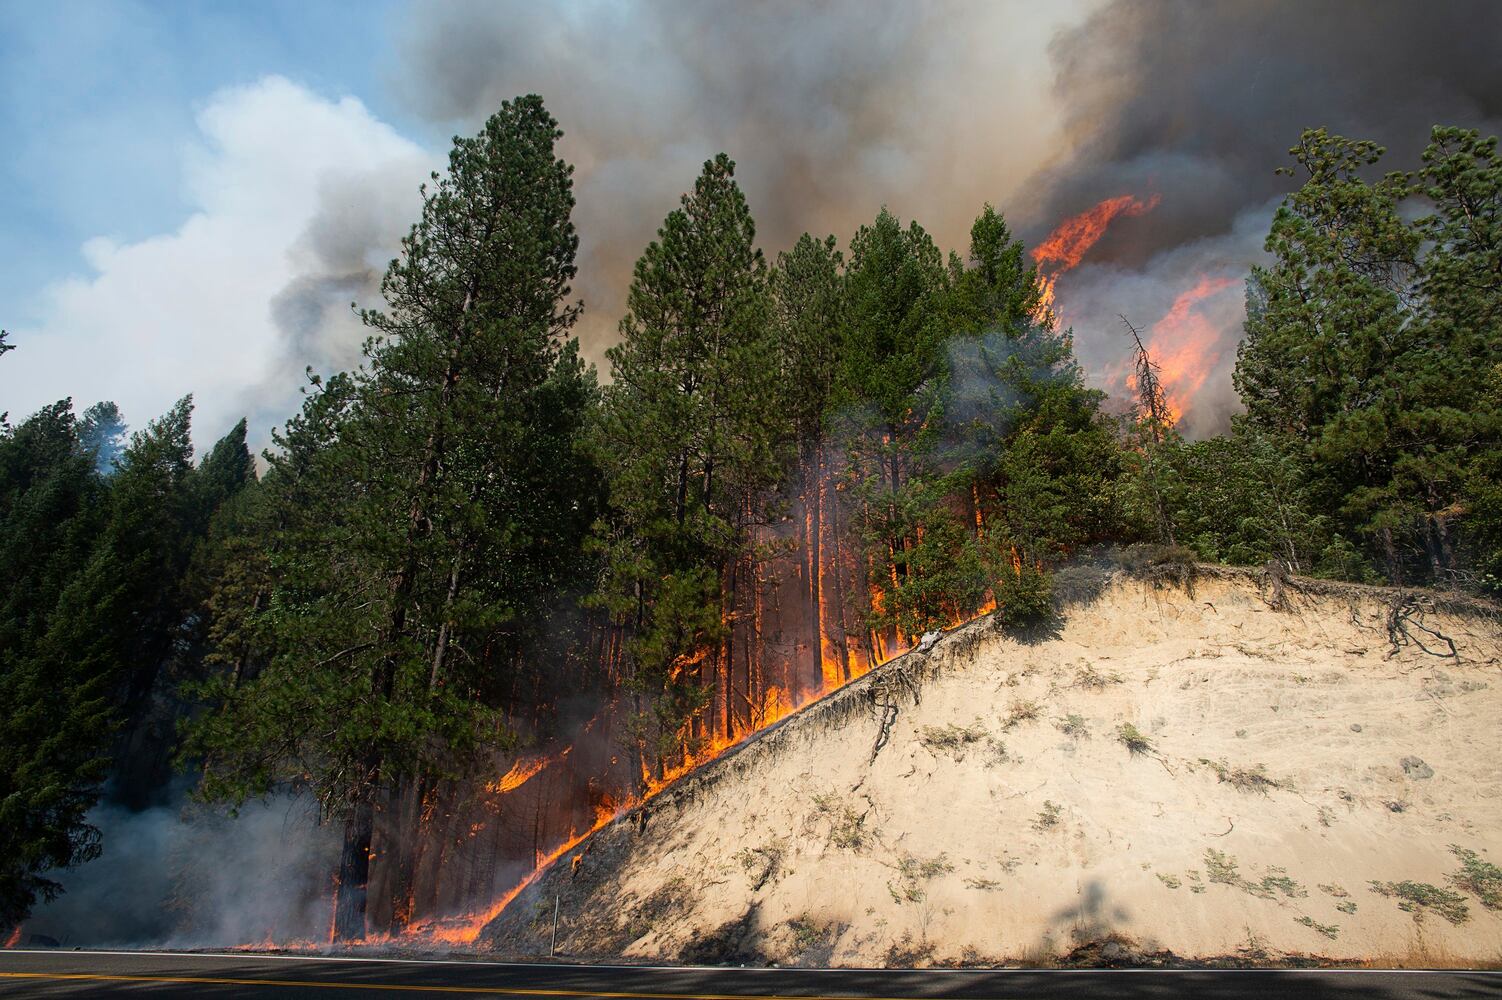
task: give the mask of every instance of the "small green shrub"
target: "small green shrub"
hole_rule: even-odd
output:
[[[1099,671],[1091,664],[1086,664],[1077,672],[1076,683],[1080,686],[1090,690],[1100,691],[1112,684],[1121,683],[1121,677],[1114,673],[1106,673]]]
[[[1307,891],[1280,867],[1269,867],[1261,879],[1254,882],[1241,875],[1238,869],[1238,863],[1235,857],[1208,847],[1204,857],[1209,882],[1231,886],[1263,899],[1273,899],[1278,892],[1289,898],[1302,898],[1308,895]]]
[[[1017,699],[1012,702],[1004,722],[1004,728],[1009,730],[1019,725],[1023,722],[1037,719],[1042,711],[1037,701],[1022,699]]]
[[[1265,766],[1260,764],[1251,769],[1243,767],[1232,767],[1224,760],[1213,761],[1206,758],[1200,758],[1199,763],[1209,766],[1215,771],[1220,782],[1230,784],[1240,792],[1258,792],[1265,795],[1268,790],[1282,787],[1280,783],[1267,776]]]
[[[1014,630],[1027,628],[1048,620],[1053,614],[1052,583],[1048,575],[1024,563],[1016,573],[1001,572],[993,587],[994,597],[1006,628]]]
[[[1053,828],[1059,824],[1062,810],[1060,806],[1046,799],[1044,806],[1032,824],[1034,829],[1041,832]]]
[[[1151,740],[1143,734],[1131,723],[1122,723],[1117,730],[1117,739],[1134,755],[1150,753],[1155,749]]]
[[[1055,725],[1064,734],[1072,738],[1088,738],[1089,731],[1084,717],[1078,714],[1070,714],[1061,719],[1056,721]]]
[[[897,864],[898,884],[886,883],[893,902],[900,904],[906,902],[921,902],[927,898],[925,883],[954,870],[946,855],[942,853],[934,858],[922,859],[910,854],[905,854],[900,857]]]
[[[1301,917],[1297,918],[1295,922],[1313,929],[1325,937],[1332,940],[1336,939],[1338,935],[1339,929],[1338,925],[1327,925],[1316,922],[1314,919],[1306,915]]]
[[[864,829],[865,814],[858,813],[836,795],[826,795],[814,794],[813,799],[817,817],[826,819],[830,825],[828,842],[838,848],[857,851],[867,845],[869,833]]]
[[[1452,844],[1448,847],[1461,863],[1461,870],[1448,876],[1451,884],[1474,895],[1484,908],[1491,910],[1502,909],[1502,870],[1495,865],[1480,858],[1474,851]]]
[[[934,754],[944,753],[952,756],[957,760],[963,760],[966,750],[973,744],[985,738],[986,734],[985,730],[979,726],[963,727],[953,724],[949,724],[943,727],[924,727],[919,736],[919,743]]]
[[[1415,922],[1421,922],[1424,913],[1434,911],[1453,925],[1461,925],[1469,920],[1469,910],[1462,895],[1428,884],[1405,880],[1400,882],[1390,882],[1370,881],[1369,885],[1372,891],[1385,897],[1396,899],[1399,909],[1413,914]]]

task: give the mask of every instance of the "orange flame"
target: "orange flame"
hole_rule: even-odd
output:
[[[22,934],[22,924],[17,924],[12,931],[4,943],[3,947],[7,949],[17,948]]]
[[[486,784],[486,790],[498,794],[508,793],[520,787],[545,768],[568,755],[569,747],[553,757],[540,757],[529,761],[517,760],[508,771],[497,780]]]
[[[1121,215],[1141,217],[1159,204],[1160,196],[1154,193],[1144,200],[1132,195],[1125,194],[1104,200],[1090,209],[1064,221],[1040,244],[1031,251],[1037,270],[1041,295],[1037,315],[1040,320],[1052,309],[1055,298],[1055,287],[1059,277],[1079,264],[1086,254],[1103,236],[1112,220]]]
[[[1220,332],[1195,306],[1237,282],[1234,278],[1202,275],[1193,287],[1178,295],[1167,313],[1153,326],[1146,346],[1153,362],[1158,365],[1170,417],[1175,424],[1181,419],[1187,406],[1200,389],[1220,357]],[[1128,379],[1129,385],[1134,385],[1135,379]]]

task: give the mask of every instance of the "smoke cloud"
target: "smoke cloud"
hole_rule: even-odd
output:
[[[1323,126],[1338,134],[1373,139],[1391,148],[1385,169],[1412,168],[1434,124],[1459,124],[1496,134],[1502,124],[1502,60],[1497,59],[1497,39],[1502,37],[1502,5],[1465,0],[1417,5],[1386,0],[1308,4],[1292,0],[1222,3],[1115,0],[1057,36],[1050,49],[1055,71],[1055,95],[1071,156],[1030,180],[1023,201],[1040,206],[1027,231],[1035,239],[1058,221],[1117,194],[1159,192],[1162,201],[1150,215],[1120,220],[1092,250],[1087,264],[1059,281],[1060,316],[1074,327],[1085,367],[1109,387],[1120,389],[1127,341],[1116,314],[1125,313],[1143,328],[1157,324],[1201,277],[1242,277],[1258,258],[1277,201],[1297,180],[1275,175],[1303,128]],[[1245,311],[1238,290],[1232,287],[1198,303],[1198,314],[1218,332],[1207,359],[1210,369],[1185,419],[1192,436],[1221,430],[1235,402],[1229,379]]]
[[[467,131],[514,94],[540,92],[566,132],[562,154],[575,165],[581,250],[579,290],[587,305],[579,336],[594,359],[614,340],[634,261],[707,159],[723,149],[732,156],[758,225],[759,242],[771,252],[790,246],[803,231],[847,237],[885,205],[904,218],[918,218],[943,244],[960,245],[983,202],[1005,203],[1057,146],[1058,126],[1050,107],[1047,41],[1059,26],[1079,17],[1083,4],[1032,6],[876,3],[848,0],[824,4],[579,3],[559,9],[533,4],[450,1],[422,7],[403,28],[402,73],[415,113]]]
[[[247,805],[236,817],[188,802],[180,789],[173,804],[136,812],[107,802],[93,809],[88,820],[101,830],[103,853],[97,860],[57,875],[65,891],[56,901],[38,907],[24,925],[23,941],[50,939],[65,947],[207,947],[272,941],[326,941],[329,927],[332,867],[340,849],[338,831],[318,824],[311,803],[283,796]]]
[[[1273,207],[1290,182],[1273,174],[1303,127],[1316,125],[1385,142],[1407,157],[1422,147],[1430,126],[1444,121],[1496,130],[1502,110],[1502,62],[1495,58],[1502,8],[1486,2],[1305,4],[1287,0],[1232,4],[1135,0],[1041,8],[1031,5],[838,2],[821,6],[581,3],[564,9],[450,0],[415,13],[403,30],[402,73],[414,111],[430,120],[470,128],[507,98],[530,90],[542,93],[567,132],[564,154],[577,165],[582,293],[588,308],[580,338],[595,359],[614,338],[632,263],[704,159],[723,148],[735,158],[766,248],[785,248],[804,230],[848,236],[883,204],[926,225],[942,244],[963,251],[969,222],[985,200],[998,204],[1033,246],[1061,220],[1121,193],[1162,195],[1153,212],[1117,221],[1079,269],[1061,278],[1058,305],[1093,379],[1120,392],[1128,344],[1118,313],[1149,329],[1169,314],[1176,299],[1205,275],[1242,277],[1258,257]],[[1192,318],[1216,330],[1184,422],[1193,435],[1219,430],[1235,401],[1228,382],[1243,314],[1239,289],[1225,289],[1195,304]]]

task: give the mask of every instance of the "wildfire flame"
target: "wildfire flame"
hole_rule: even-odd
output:
[[[1198,392],[1220,357],[1220,332],[1196,307],[1202,302],[1236,283],[1235,278],[1201,275],[1192,287],[1178,295],[1167,313],[1152,326],[1146,347],[1159,372],[1171,420],[1175,423],[1180,421],[1188,404]],[[1135,378],[1127,377],[1128,386],[1135,389]]]
[[[517,760],[508,771],[498,779],[486,785],[486,790],[496,794],[508,793],[520,787],[547,767],[567,756],[571,748],[566,748],[559,754],[549,757],[540,757],[529,761]]]
[[[1145,199],[1126,194],[1106,199],[1084,212],[1065,220],[1041,243],[1031,251],[1037,270],[1041,295],[1037,315],[1041,319],[1051,311],[1055,300],[1055,287],[1059,277],[1079,264],[1087,252],[1102,238],[1113,219],[1121,215],[1140,216],[1152,210],[1159,203],[1160,197],[1156,192]]]

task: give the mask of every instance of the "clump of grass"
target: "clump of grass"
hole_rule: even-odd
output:
[[[1056,721],[1055,726],[1065,735],[1075,739],[1088,738],[1089,731],[1084,717],[1078,714],[1068,714],[1063,718]]]
[[[1169,889],[1178,889],[1182,884],[1181,880],[1175,875],[1164,873],[1155,873],[1158,880]]]
[[[1150,753],[1155,749],[1153,742],[1130,723],[1122,723],[1117,729],[1116,733],[1118,742],[1125,746],[1131,754],[1136,755]]]
[[[1271,898],[1275,890],[1290,898],[1298,898],[1307,897],[1308,893],[1302,886],[1286,874],[1284,869],[1276,867],[1269,867],[1268,872],[1256,885],[1266,894],[1266,898]]]
[[[1353,914],[1357,912],[1358,906],[1354,900],[1345,900],[1336,904],[1335,908],[1339,911],[1348,914]]]
[[[997,881],[989,879],[966,878],[965,885],[970,888],[980,890],[996,890],[1001,888],[1001,884]]]
[[[736,854],[735,858],[752,881],[752,891],[759,891],[769,883],[774,883],[780,878],[787,849],[787,841],[779,838],[766,846],[744,849]]]
[[[986,737],[986,731],[979,726],[964,727],[952,724],[941,727],[924,727],[919,734],[919,744],[935,754],[944,753],[952,756],[957,760],[963,760],[966,750]]]
[[[869,835],[864,826],[866,814],[858,813],[836,795],[817,795],[813,796],[817,816],[826,819],[830,824],[829,843],[838,848],[857,851],[867,845]]]
[[[1098,671],[1093,664],[1086,664],[1076,673],[1076,684],[1090,690],[1098,691],[1103,690],[1111,684],[1121,683],[1121,677],[1114,673]]]
[[[1259,764],[1254,768],[1232,767],[1224,760],[1212,760],[1205,758],[1199,758],[1199,763],[1206,765],[1215,771],[1220,782],[1230,784],[1240,792],[1257,792],[1266,795],[1269,790],[1283,787],[1279,782],[1267,776],[1264,765]]]
[[[934,858],[922,859],[910,854],[902,854],[897,863],[898,884],[894,886],[890,881],[887,885],[892,899],[899,904],[906,902],[921,902],[927,898],[925,883],[954,870],[946,855],[942,853]]]
[[[1280,867],[1269,867],[1259,881],[1251,881],[1240,874],[1238,863],[1235,857],[1207,847],[1204,858],[1209,881],[1237,888],[1259,898],[1272,899],[1280,892],[1288,898],[1302,898],[1308,895],[1307,891]]]
[[[1054,828],[1059,824],[1062,810],[1060,806],[1046,799],[1044,806],[1032,824],[1034,829],[1041,832]]]
[[[1004,722],[1004,728],[1009,730],[1019,725],[1023,722],[1037,719],[1041,712],[1041,707],[1036,701],[1017,699],[1012,702]]]
[[[1462,924],[1469,920],[1469,910],[1462,895],[1428,884],[1405,880],[1397,883],[1374,881],[1368,882],[1372,891],[1385,897],[1396,899],[1399,909],[1413,914],[1415,922],[1421,922],[1425,913],[1433,911],[1455,926]]]
[[[1349,893],[1337,884],[1319,884],[1318,887],[1321,891],[1335,898],[1344,899],[1349,897]]]
[[[1234,857],[1212,848],[1207,848],[1205,855],[1205,860],[1207,875],[1210,882],[1220,884],[1237,885],[1242,881],[1238,871],[1238,863]]]
[[[1338,925],[1330,925],[1322,924],[1305,915],[1297,918],[1295,922],[1307,927],[1312,928],[1326,938],[1333,940],[1337,938],[1339,930]]]
[[[1474,851],[1452,844],[1448,847],[1461,863],[1461,870],[1448,876],[1451,884],[1474,895],[1484,908],[1491,910],[1502,909],[1502,869],[1495,865],[1480,858]]]
[[[824,942],[827,932],[827,928],[822,926],[806,913],[789,921],[788,926],[792,934],[792,945],[794,953],[801,953],[806,952]]]

